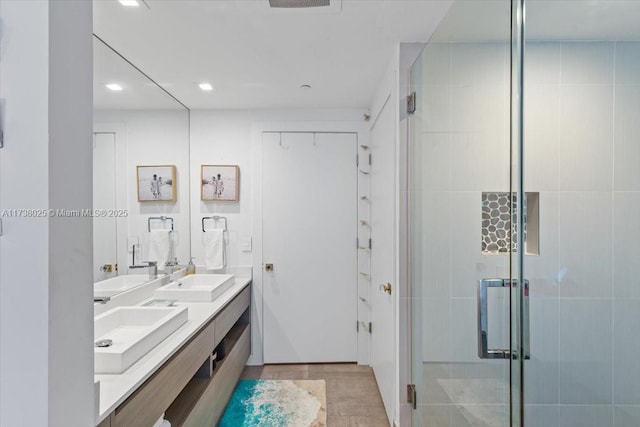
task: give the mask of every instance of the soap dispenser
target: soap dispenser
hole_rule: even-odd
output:
[[[189,262],[187,266],[185,275],[190,275],[195,274],[196,270],[195,263],[194,265],[193,261],[195,258],[196,257],[191,257]]]

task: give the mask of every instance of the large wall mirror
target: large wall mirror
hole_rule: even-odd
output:
[[[98,37],[94,37],[94,153],[93,157],[94,259],[94,283],[126,275],[144,275],[149,273],[143,268],[131,268],[134,264],[139,265],[167,251],[158,246],[158,235],[169,229],[169,253],[166,260],[186,264],[190,258],[189,171],[189,110],[139,69]],[[99,296],[111,296],[133,285],[124,280],[116,280]],[[165,262],[158,262],[159,272],[165,270]]]

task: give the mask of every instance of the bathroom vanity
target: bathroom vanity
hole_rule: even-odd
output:
[[[211,302],[177,302],[176,305],[188,307],[188,321],[151,351],[121,374],[102,374],[94,376],[99,383],[99,411],[96,420],[97,427],[152,426],[163,414],[173,427],[186,426],[198,427],[216,425],[223,412],[249,356],[251,339],[250,322],[251,277],[235,277],[234,283],[221,295]],[[222,360],[215,361],[214,350],[224,340],[225,356]]]

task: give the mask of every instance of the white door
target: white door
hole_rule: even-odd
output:
[[[357,309],[357,169],[356,164],[357,134],[263,133],[262,193],[263,215],[263,265],[273,264],[272,272],[263,268],[264,363],[299,363],[357,361],[356,313]]]
[[[395,389],[395,357],[394,306],[393,301],[397,299],[396,293],[398,287],[394,280],[395,274],[394,266],[395,254],[395,178],[394,167],[395,161],[394,140],[394,112],[390,101],[383,108],[371,133],[373,159],[371,169],[371,233],[372,237],[371,266],[372,291],[371,296],[371,320],[372,324],[371,345],[371,362],[389,419],[393,416]],[[391,294],[384,291],[384,287],[388,282],[391,286]]]
[[[115,179],[115,151],[116,135],[112,133],[94,133],[93,168],[93,209],[112,209],[116,208]],[[115,275],[115,271],[107,273],[101,271],[101,266],[108,264],[115,266],[117,262],[116,243],[116,218],[112,216],[93,216],[94,265],[94,281],[98,281]]]

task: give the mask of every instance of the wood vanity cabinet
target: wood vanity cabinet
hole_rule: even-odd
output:
[[[250,353],[250,286],[249,284],[232,300],[186,344],[175,354],[109,416],[99,427],[129,427],[152,426],[164,412],[172,427],[189,426],[199,427],[215,425],[219,420],[234,389]],[[210,366],[213,351],[224,337],[226,356],[222,361],[218,361],[214,370],[200,369]],[[202,371],[212,374],[203,376]]]

